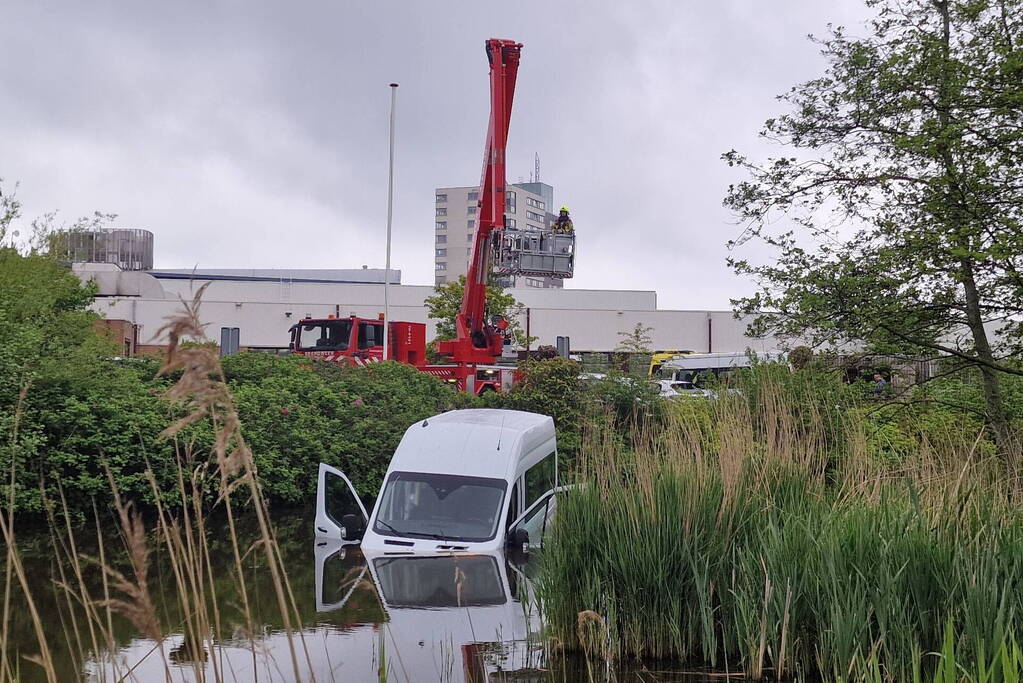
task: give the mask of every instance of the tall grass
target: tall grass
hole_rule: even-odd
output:
[[[979,458],[978,434],[964,434],[941,443],[922,442],[917,452],[896,468],[871,462],[856,411],[836,412],[830,401],[802,395],[764,375],[752,392],[678,406],[657,429],[637,429],[627,451],[605,430],[587,435],[581,477],[586,486],[571,493],[560,505],[552,541],[545,549],[539,592],[551,639],[598,658],[673,658],[691,664],[741,671],[756,679],[819,676],[828,681],[1014,680],[1023,670],[1017,644],[1023,621],[1023,521],[1017,472],[1003,461]]]
[[[50,546],[45,553],[56,576],[50,591],[28,577],[19,547],[12,500],[0,514],[0,531],[5,545],[2,630],[0,634],[0,683],[18,680],[137,680],[132,663],[119,660],[117,648],[133,630],[153,642],[149,657],[160,659],[166,679],[172,679],[171,665],[189,667],[195,680],[232,680],[236,677],[218,653],[224,640],[249,642],[254,664],[263,654],[254,636],[261,630],[245,582],[254,556],[261,556],[261,569],[270,575],[271,596],[288,642],[289,662],[272,662],[276,671],[288,670],[295,681],[306,678],[308,659],[301,636],[295,601],[289,585],[251,453],[242,436],[239,421],[216,354],[208,345],[185,345],[182,341],[203,339],[198,310],[203,290],[162,328],[171,342],[161,372],[178,378],[166,395],[181,417],[166,428],[163,437],[177,440],[189,425],[205,425],[216,434],[212,453],[195,453],[187,441],[178,444],[177,486],[163,491],[148,467],[145,475],[157,504],[154,512],[145,517],[123,498],[113,476],[109,476],[109,500],[96,503],[93,530],[80,524],[64,500],[46,500]],[[12,620],[28,619],[36,639],[34,645],[11,641]],[[228,542],[234,566],[213,566],[211,545]],[[234,516],[240,511],[253,519],[256,538],[244,544]],[[217,595],[227,581],[240,603],[226,608]],[[170,576],[155,575],[150,559],[157,552],[170,569]],[[152,581],[160,582],[174,598],[171,602],[154,600]],[[175,648],[170,645],[172,633],[184,634]],[[121,542],[110,546],[111,528]],[[24,606],[28,616],[20,615],[15,605]],[[11,435],[12,449],[17,444],[17,432]],[[145,457],[145,444],[140,444],[140,459]],[[211,527],[211,508],[218,512]],[[209,490],[216,494],[211,507]]]

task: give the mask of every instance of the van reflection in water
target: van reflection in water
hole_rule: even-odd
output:
[[[317,611],[331,614],[332,623],[344,622],[347,636],[327,646],[339,671],[357,681],[377,678],[382,668],[388,672],[388,680],[483,682],[511,677],[517,681],[545,680],[545,656],[536,634],[540,624],[531,606],[531,585],[520,567],[507,563],[503,554],[404,555],[364,554],[351,546],[322,543],[317,546]],[[370,592],[380,608],[378,615],[366,609]],[[376,640],[375,644],[364,643],[367,636]],[[366,617],[380,621],[366,623]]]

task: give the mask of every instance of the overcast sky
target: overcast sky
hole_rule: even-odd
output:
[[[399,82],[393,266],[402,270],[405,284],[433,284],[434,187],[478,183],[489,106],[485,38],[502,36],[524,43],[508,149],[509,181],[528,180],[535,152],[541,157],[541,179],[555,186],[555,203],[571,206],[579,240],[574,288],[655,289],[661,308],[722,308],[751,287],[727,270],[725,243],[739,232],[720,200],[736,175],[718,157],[732,147],[759,157],[772,151],[756,135],[763,120],[783,111],[774,96],[819,73],[823,63],[806,34],[822,34],[829,22],[860,30],[866,11],[859,0],[574,1],[456,2],[75,2],[11,1],[0,14],[0,173],[8,190],[16,180],[27,218],[58,208],[66,220],[96,210],[119,214],[115,225],[150,229],[155,235],[157,267],[382,267],[386,209],[388,82]]]

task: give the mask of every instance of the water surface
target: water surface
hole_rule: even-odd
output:
[[[23,535],[20,547],[61,681],[213,681],[444,681],[474,683],[485,681],[674,681],[722,680],[720,674],[707,679],[667,667],[612,666],[548,653],[533,593],[537,558],[507,559],[503,554],[426,557],[363,554],[357,547],[315,541],[312,535],[311,515],[302,510],[276,514],[276,532],[298,615],[291,634],[286,628],[262,551],[254,547],[244,556],[246,596],[256,629],[248,631],[239,588],[229,569],[234,566],[232,547],[224,533],[213,533],[209,546],[212,567],[223,567],[203,598],[217,604],[217,622],[202,643],[184,636],[185,618],[167,552],[151,542],[150,588],[165,637],[161,644],[142,636],[128,620],[115,615],[111,621],[114,643],[99,643],[78,605],[56,586],[60,580],[77,585],[71,566],[59,567],[54,560],[53,545],[67,542],[43,530]],[[24,604],[16,600],[9,622],[8,649],[19,653],[20,677],[26,681],[44,680],[38,667],[23,658],[40,650]],[[103,597],[102,573],[90,559],[98,554],[98,545],[83,531],[76,540],[86,589],[94,600]],[[109,562],[125,568],[123,543],[112,534],[104,544]],[[246,529],[246,541],[256,535]]]

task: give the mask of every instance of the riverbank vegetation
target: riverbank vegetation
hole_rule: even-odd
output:
[[[758,678],[822,677],[826,680],[1010,680],[1023,671],[1018,636],[1023,630],[1023,493],[1017,459],[999,458],[980,418],[932,404],[881,407],[816,367],[792,373],[763,365],[748,372],[739,391],[711,400],[675,402],[657,425],[637,425],[624,440],[613,425],[600,425],[585,434],[579,488],[559,505],[553,540],[544,551],[539,593],[552,640],[600,659],[667,658]],[[942,666],[948,677],[932,678]]]

